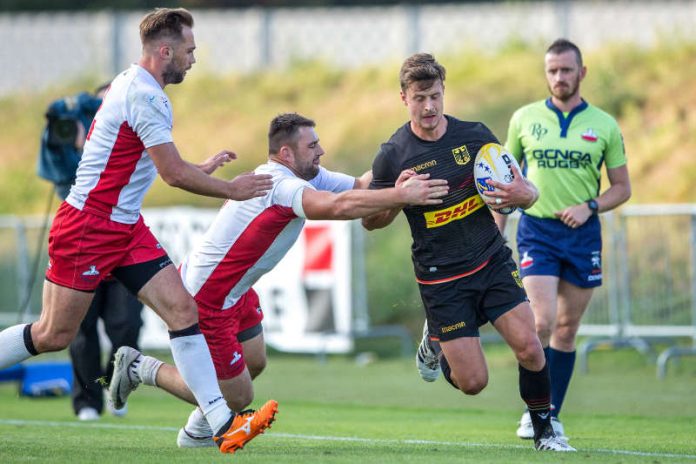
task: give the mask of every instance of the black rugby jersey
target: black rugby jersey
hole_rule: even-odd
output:
[[[499,141],[483,123],[462,121],[446,115],[448,123],[447,132],[438,141],[426,141],[419,138],[413,133],[408,122],[398,129],[386,143],[382,144],[372,166],[373,178],[370,189],[392,188],[400,173],[406,169],[414,169],[418,174],[429,173],[431,179],[447,179],[450,190],[441,205],[419,206],[409,206],[403,209],[409,223],[413,240],[412,255],[416,276],[419,280],[430,281],[451,277],[476,269],[492,256],[504,243],[490,211],[477,193],[473,173],[474,159],[480,147],[487,143]]]

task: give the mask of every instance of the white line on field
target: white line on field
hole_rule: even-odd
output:
[[[509,449],[530,449],[532,446],[501,444],[465,442],[456,442],[408,439],[373,439],[369,438],[310,435],[269,432],[264,435],[265,439],[269,438],[318,441],[355,442],[371,444],[408,445],[431,445],[473,448]],[[29,420],[0,419],[0,425],[29,426],[60,427],[114,429],[131,430],[173,431],[178,431],[178,427],[169,427],[131,424],[89,423],[73,421],[68,422]],[[580,452],[650,457],[688,459],[696,459],[696,455],[684,454],[649,452],[611,449],[587,449]]]

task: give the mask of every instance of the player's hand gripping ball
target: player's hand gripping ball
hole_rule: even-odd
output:
[[[495,143],[489,143],[481,147],[476,156],[474,167],[474,175],[476,187],[479,194],[484,200],[491,199],[484,194],[496,189],[485,181],[489,179],[503,183],[511,183],[514,178],[513,172],[511,166],[515,165],[520,173],[521,171],[515,158],[502,145]],[[501,208],[496,208],[490,205],[486,205],[500,214],[510,214],[518,208],[512,206]]]

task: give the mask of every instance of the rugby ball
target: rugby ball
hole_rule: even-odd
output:
[[[475,157],[474,172],[475,184],[479,194],[484,200],[488,199],[485,194],[496,189],[485,181],[489,179],[503,183],[511,183],[514,178],[513,172],[511,166],[514,165],[521,171],[517,162],[513,155],[508,152],[502,145],[495,143],[489,143],[482,146]],[[516,210],[516,207],[495,208],[491,205],[486,205],[490,208],[501,214],[510,214]]]

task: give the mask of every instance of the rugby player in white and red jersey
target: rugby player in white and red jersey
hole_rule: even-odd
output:
[[[32,324],[15,325],[0,332],[0,369],[40,354],[65,349],[74,337],[91,303],[95,289],[106,276],[112,275],[159,315],[169,327],[173,357],[184,380],[194,394],[212,430],[216,431],[216,441],[222,452],[233,452],[268,427],[275,417],[277,402],[270,401],[256,412],[235,415],[227,406],[217,384],[210,354],[198,324],[197,307],[167,255],[144,223],[140,213],[143,197],[158,174],[170,185],[201,195],[240,200],[264,196],[272,184],[269,175],[244,174],[228,182],[208,175],[235,155],[225,150],[199,166],[183,161],[172,139],[172,110],[163,88],[167,85],[181,83],[194,62],[193,18],[186,9],[156,9],[145,16],[140,24],[142,54],[140,60],[114,79],[89,130],[75,182],[68,197],[58,210],[49,235],[49,262],[44,285],[42,309],[39,320]],[[124,389],[126,385],[111,385],[113,391]],[[124,407],[117,394],[115,408]]]
[[[448,191],[445,180],[429,180],[429,175],[417,175],[412,171],[404,172],[393,188],[376,191],[365,190],[372,178],[370,170],[358,179],[341,173],[332,172],[320,166],[320,159],[324,154],[312,120],[294,113],[285,113],[274,118],[269,128],[269,161],[254,172],[271,174],[274,187],[264,196],[241,201],[227,201],[201,240],[183,262],[180,270],[186,287],[197,302],[201,327],[211,351],[221,389],[230,406],[237,411],[243,409],[253,398],[252,378],[265,367],[265,350],[260,323],[262,318],[257,297],[252,286],[261,276],[273,269],[298,238],[307,218],[336,220],[359,218],[387,209],[413,205],[437,205]],[[115,365],[114,377],[135,377],[134,388],[140,382],[159,387],[192,404],[198,404],[175,367],[139,353],[131,347],[122,347],[123,358],[133,359],[132,365]],[[180,430],[177,442],[180,447],[211,446],[213,431],[203,420],[200,410],[195,409],[186,426]],[[251,374],[244,361],[252,356]]]

